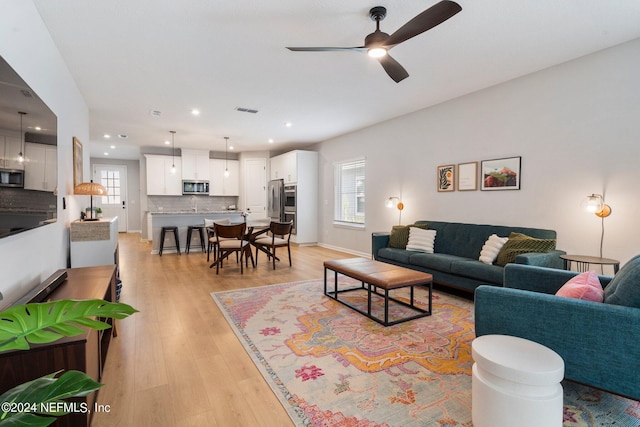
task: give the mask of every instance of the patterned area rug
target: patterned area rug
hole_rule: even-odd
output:
[[[474,338],[473,305],[470,301],[443,293],[434,292],[433,315],[386,328],[325,296],[321,279],[211,294],[247,351],[297,426],[432,426],[436,427],[471,426],[471,342]],[[640,427],[640,403],[569,382],[564,382],[564,426],[595,426]],[[352,303],[366,303],[365,293],[348,293]],[[426,291],[416,290],[417,301],[426,305]],[[392,308],[393,315],[402,315],[403,307]]]

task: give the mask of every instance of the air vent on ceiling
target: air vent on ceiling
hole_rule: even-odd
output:
[[[157,110],[150,110],[149,113],[152,117],[159,118],[161,117],[161,111]]]
[[[25,89],[21,90],[22,95],[28,98],[32,98],[33,96],[31,92],[28,90]]]
[[[236,111],[250,113],[254,114],[259,112],[257,111],[259,110],[249,108],[241,107],[236,107]]]

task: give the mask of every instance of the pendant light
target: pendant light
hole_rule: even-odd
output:
[[[28,113],[24,112],[17,112],[20,116],[20,141],[21,145],[20,150],[18,157],[18,162],[23,163],[25,159],[24,156],[24,144],[23,123],[23,117]]]
[[[174,136],[176,132],[177,131],[170,131],[172,140],[172,166],[170,170],[171,173],[174,174],[176,173],[175,160],[175,149]]]
[[[229,137],[224,137],[225,139],[225,169],[224,176],[225,178],[229,177],[230,174],[228,170],[228,141]]]

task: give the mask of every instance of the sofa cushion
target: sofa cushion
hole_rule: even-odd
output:
[[[464,258],[453,255],[437,253],[428,254],[424,253],[408,252],[412,254],[410,257],[410,264],[426,268],[444,272],[451,272],[451,264],[455,261],[464,260]]]
[[[540,252],[544,253],[555,249],[556,239],[538,239],[521,233],[511,232],[509,238],[500,251],[497,258],[496,263],[497,265],[504,266],[508,263],[514,263],[517,255],[533,252]]]
[[[556,293],[558,296],[596,302],[603,302],[603,290],[596,272],[592,270],[577,275],[568,280]]]
[[[608,286],[604,289],[604,303],[611,304],[640,308],[640,255],[637,255],[625,264],[614,277]]]
[[[409,239],[406,246],[406,249],[412,251],[416,251],[428,253],[434,253],[434,243],[436,236],[436,230],[427,230],[417,227],[411,226],[409,229]]]
[[[493,233],[487,240],[483,246],[478,260],[486,264],[493,264],[497,257],[501,249],[507,241],[509,237],[500,237]]]
[[[393,226],[390,234],[389,241],[389,247],[392,248],[405,249],[408,242],[409,237],[410,227],[418,227],[424,229],[428,229],[428,224],[423,223],[421,224],[415,224],[403,226],[404,225]]]
[[[378,259],[387,259],[402,263],[409,264],[411,254],[416,253],[414,252],[408,251],[404,249],[392,248],[381,248],[378,252]]]
[[[459,260],[453,262],[451,266],[451,272],[458,275],[472,278],[489,283],[503,285],[504,268],[496,265],[489,265],[477,260]]]

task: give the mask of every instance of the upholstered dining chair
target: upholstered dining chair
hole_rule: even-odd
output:
[[[258,253],[261,251],[267,253],[268,259],[272,260],[274,271],[275,269],[275,261],[280,259],[276,255],[276,248],[283,247],[287,247],[290,268],[292,266],[290,244],[290,240],[292,228],[292,222],[281,222],[271,221],[269,228],[268,228],[256,233],[252,237],[252,243],[256,248],[256,264],[258,260]]]
[[[209,262],[211,252],[213,252],[214,258],[214,262],[217,258],[217,238],[216,238],[213,225],[216,223],[226,225],[230,225],[230,219],[226,218],[214,220],[204,218],[204,223],[208,242],[207,247],[207,262]]]
[[[230,225],[225,225],[214,222],[214,231],[216,239],[217,249],[217,257],[210,267],[216,266],[216,274],[218,274],[220,266],[223,262],[230,254],[235,253],[240,255],[239,261],[240,261],[241,274],[243,274],[243,268],[245,264],[248,266],[247,256],[251,259],[252,265],[255,269],[255,263],[249,241],[245,239],[246,222]]]

